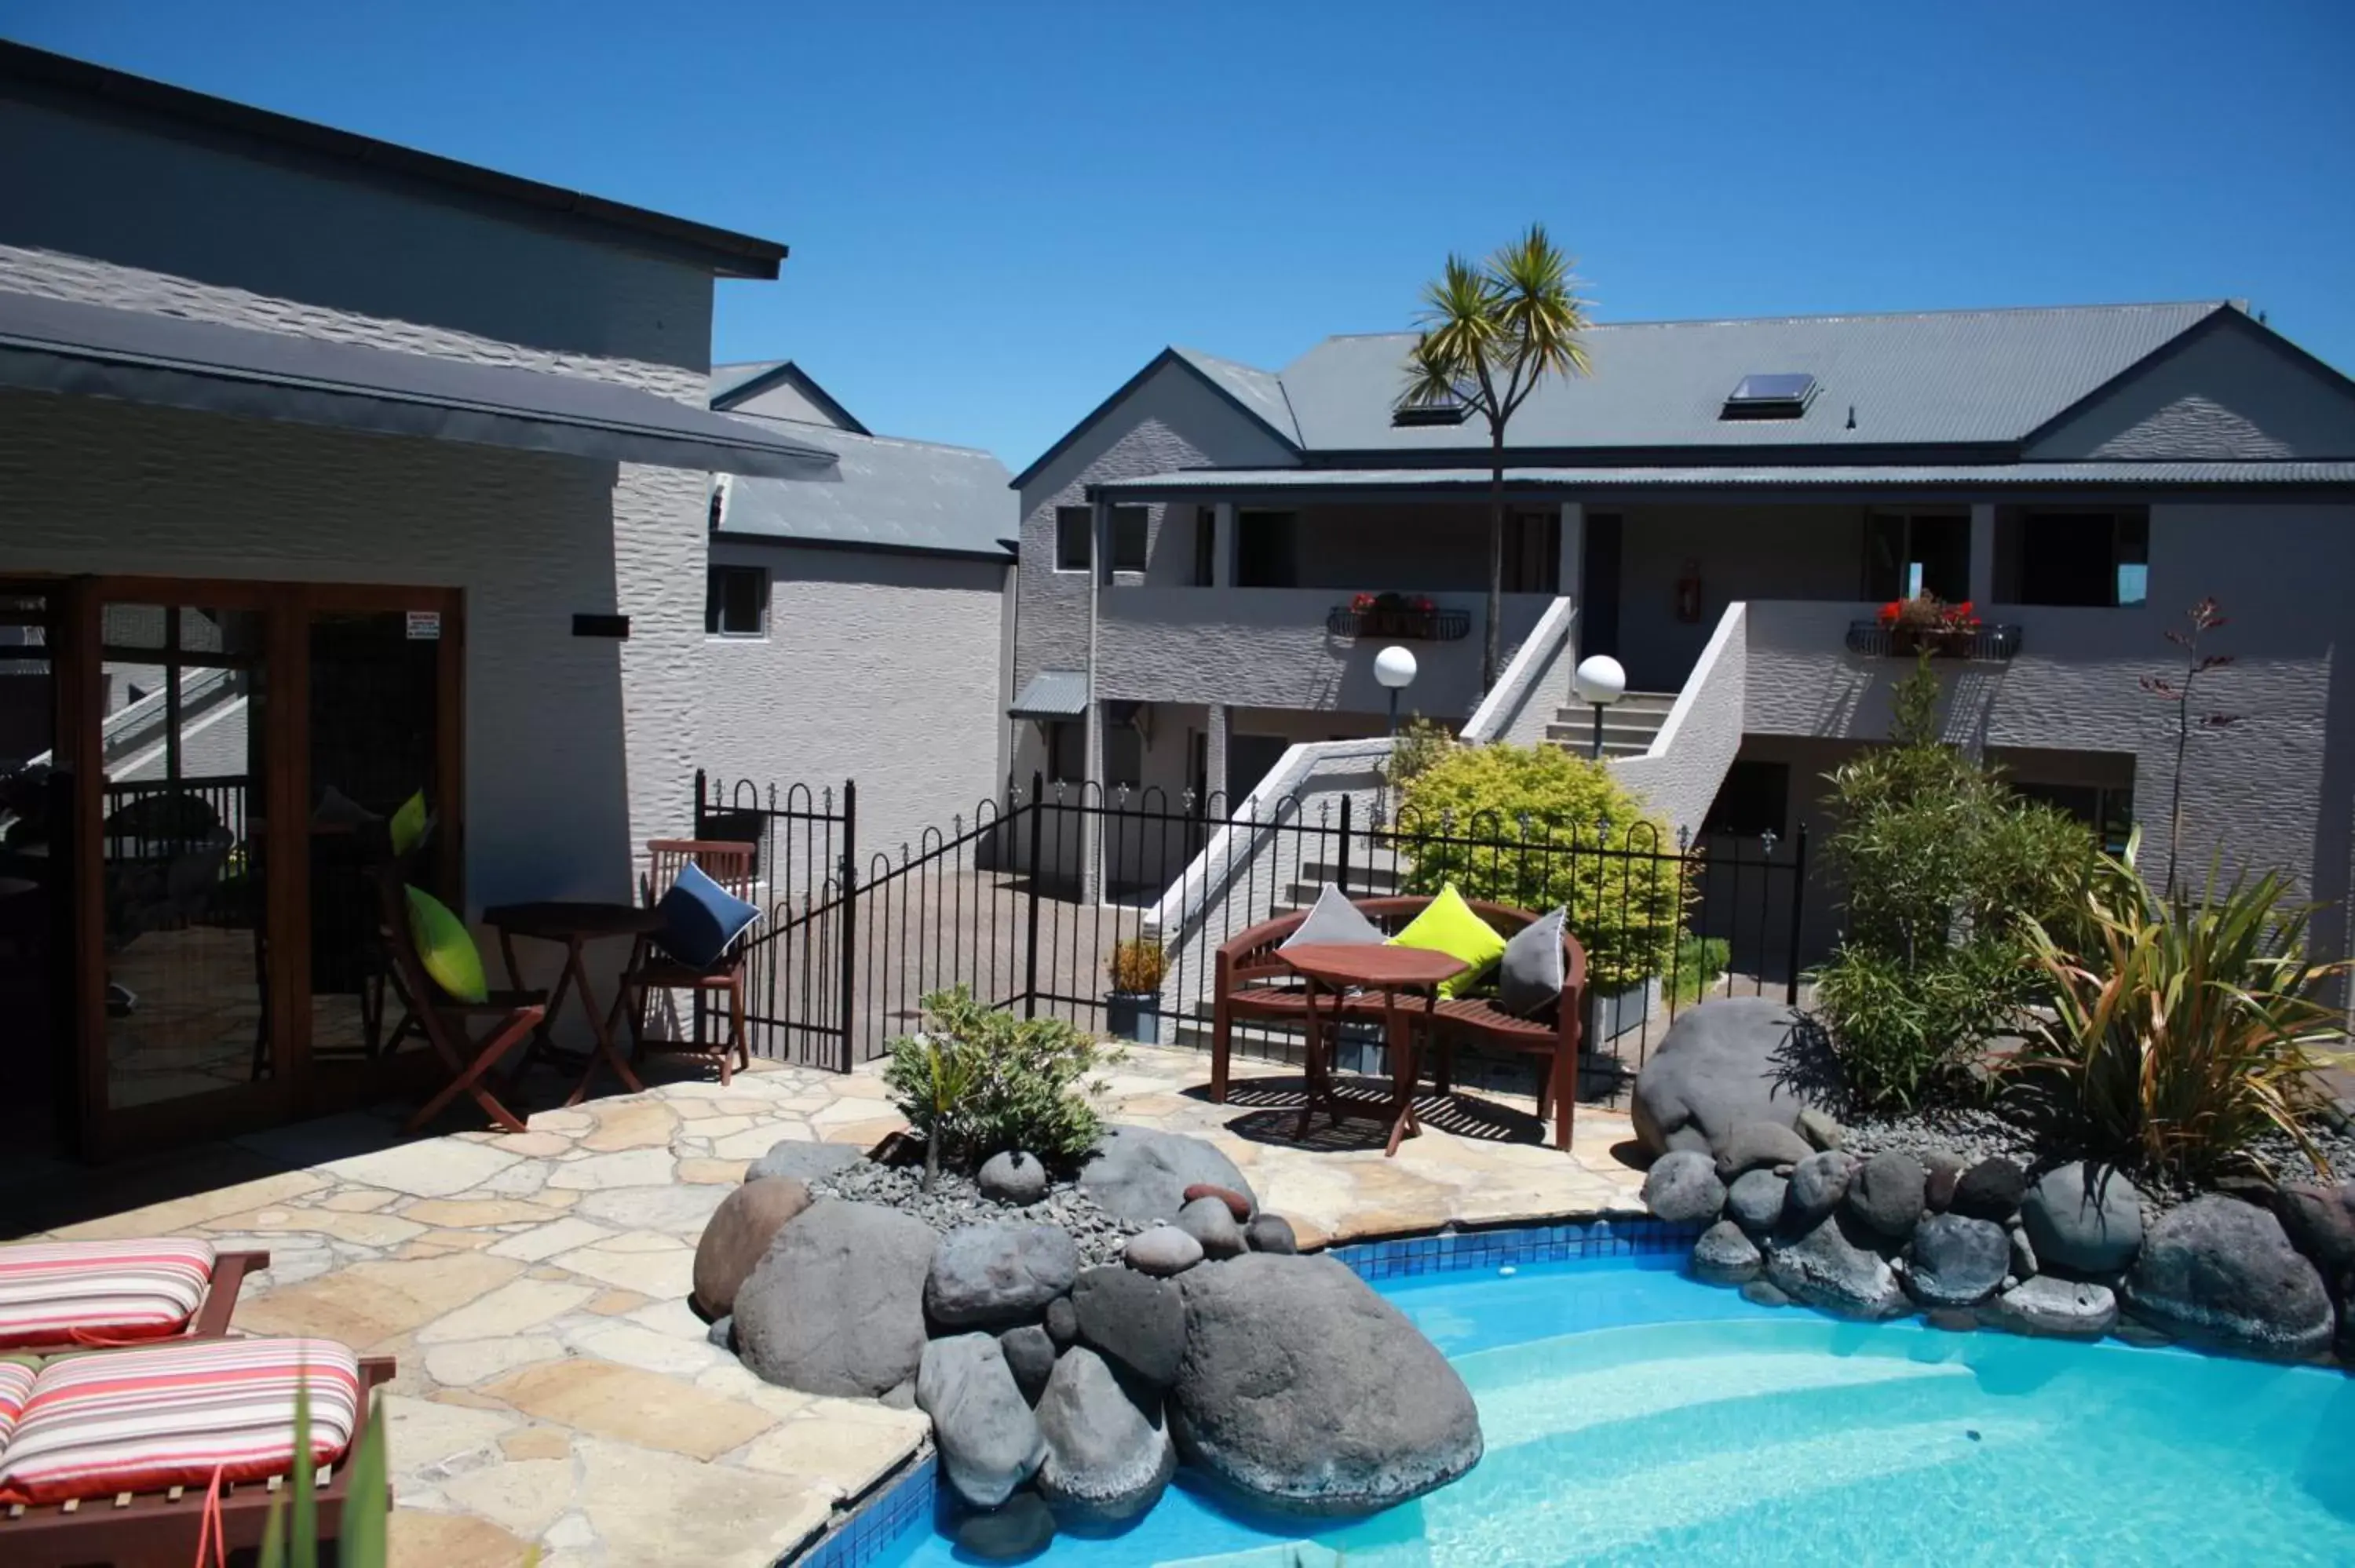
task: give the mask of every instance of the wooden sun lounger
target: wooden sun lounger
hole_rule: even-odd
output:
[[[78,1568],[107,1563],[117,1568],[184,1568],[194,1560],[206,1512],[206,1489],[176,1487],[165,1492],[131,1493],[40,1506],[15,1505],[0,1510],[0,1563],[10,1568]],[[223,1487],[218,1507],[229,1552],[259,1547],[272,1502],[293,1497],[284,1477]],[[339,1464],[322,1469],[325,1478],[314,1492],[320,1539],[340,1539],[349,1481],[347,1466]],[[391,1358],[364,1358],[359,1362],[363,1390],[363,1432],[367,1393],[390,1381],[396,1367]]]

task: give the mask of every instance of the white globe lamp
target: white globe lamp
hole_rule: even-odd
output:
[[[1579,662],[1572,678],[1573,690],[1578,699],[1594,707],[1592,756],[1598,760],[1602,755],[1604,710],[1625,694],[1626,678],[1623,666],[1609,655],[1595,654]]]
[[[1391,733],[1395,736],[1400,693],[1413,682],[1418,672],[1417,661],[1411,651],[1401,646],[1391,645],[1380,650],[1374,660],[1374,672],[1377,682],[1388,692]]]

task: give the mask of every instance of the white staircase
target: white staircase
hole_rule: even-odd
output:
[[[1602,753],[1605,758],[1641,757],[1648,750],[1677,703],[1678,693],[1628,693],[1604,712]],[[1569,706],[1559,708],[1544,731],[1547,740],[1583,758],[1592,754],[1594,730],[1593,707]]]

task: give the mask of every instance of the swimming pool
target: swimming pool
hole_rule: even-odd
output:
[[[1181,1482],[1124,1533],[1060,1538],[1034,1563],[1207,1568],[1520,1567],[1683,1559],[1721,1568],[1800,1563],[2309,1564],[2355,1563],[2355,1381],[2335,1371],[1929,1329],[1918,1323],[1855,1326],[1797,1309],[1765,1308],[1679,1276],[1672,1256],[1589,1260],[1385,1280],[1375,1286],[1450,1356],[1479,1403],[1487,1453],[1473,1473],[1417,1502],[1353,1524],[1243,1518]],[[878,1559],[889,1568],[945,1568],[968,1562],[943,1535],[920,1526]]]

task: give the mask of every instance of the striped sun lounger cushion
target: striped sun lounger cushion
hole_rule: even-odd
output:
[[[21,1414],[23,1406],[34,1385],[36,1368],[25,1362],[0,1361],[0,1452],[4,1452]]]
[[[215,1266],[215,1249],[208,1241],[184,1239],[22,1244],[0,1247],[0,1350],[144,1340],[182,1333],[204,1298]]]
[[[148,1346],[63,1358],[42,1367],[0,1460],[0,1504],[39,1504],[181,1486],[205,1488],[218,1472],[229,1483],[286,1474],[293,1466],[297,1383],[309,1387],[312,1460],[324,1465],[347,1450],[360,1418],[362,1397],[357,1357],[339,1342],[308,1339],[254,1339]]]

